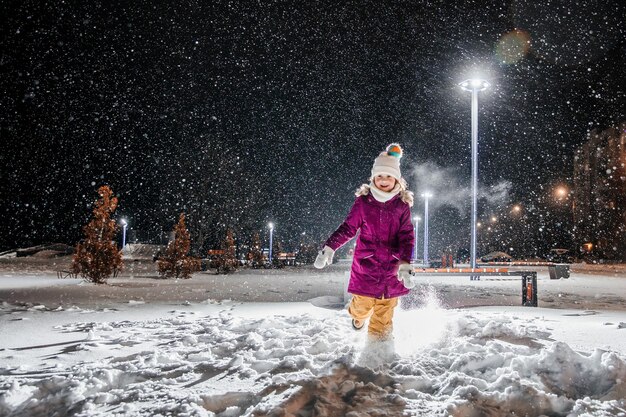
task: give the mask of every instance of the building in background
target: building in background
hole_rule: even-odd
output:
[[[621,122],[618,127],[604,130],[595,129],[590,133],[588,141],[576,150],[574,165],[573,213],[575,226],[575,239],[584,253],[593,257],[605,259],[626,260],[626,122]]]

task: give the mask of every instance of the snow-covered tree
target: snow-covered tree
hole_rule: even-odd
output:
[[[72,272],[80,275],[88,281],[98,284],[104,284],[107,278],[123,267],[121,252],[117,247],[114,241],[117,228],[116,222],[111,217],[117,207],[118,199],[113,196],[113,192],[109,186],[101,186],[98,190],[99,198],[95,203],[92,220],[83,228],[86,237],[77,244],[72,266]]]
[[[185,214],[181,213],[177,224],[174,229],[174,239],[167,246],[164,256],[159,259],[158,264],[159,273],[163,276],[189,279],[192,273],[200,270],[201,264],[199,259],[194,257],[189,256],[189,252],[191,245],[190,235],[185,224]]]
[[[284,267],[284,264],[279,258],[280,253],[283,252],[283,246],[281,242],[276,238],[273,239],[272,252],[272,258],[270,261],[272,267],[275,268],[280,268]]]
[[[253,268],[257,268],[262,267],[264,262],[260,238],[258,232],[254,233],[250,247],[247,258],[250,264]]]
[[[226,236],[220,245],[221,247],[222,253],[217,260],[217,272],[219,275],[220,272],[227,273],[231,272],[237,269],[238,261],[236,256],[235,243],[232,231],[229,228],[226,232]]]

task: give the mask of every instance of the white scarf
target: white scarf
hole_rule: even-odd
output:
[[[398,195],[401,190],[400,184],[396,182],[396,184],[392,190],[393,191],[387,192],[383,191],[376,187],[374,183],[370,181],[370,190],[374,198],[378,201],[384,203],[390,200],[397,195]]]

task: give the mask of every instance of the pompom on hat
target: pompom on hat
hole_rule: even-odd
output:
[[[372,178],[380,175],[388,175],[393,177],[398,181],[401,179],[400,160],[403,154],[402,149],[398,143],[393,143],[388,145],[385,151],[381,152],[375,160],[371,173]]]

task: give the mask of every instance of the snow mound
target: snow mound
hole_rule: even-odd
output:
[[[61,256],[71,255],[74,251],[74,247],[65,244],[59,243],[55,243],[51,244],[46,244],[25,248],[16,249],[16,257],[23,257],[32,256],[44,258],[51,258]]]
[[[234,306],[212,313],[172,310],[169,315],[155,320],[69,323],[57,327],[57,332],[85,334],[87,338],[54,345],[1,349],[0,363],[8,364],[24,355],[34,355],[29,365],[0,367],[0,415],[9,416],[79,415],[84,416],[128,415],[231,416],[310,415],[337,416],[394,415],[467,416],[538,415],[565,416],[587,415],[608,416],[624,412],[626,392],[626,362],[615,352],[599,349],[586,353],[575,352],[568,344],[552,340],[544,319],[464,310],[442,310],[433,304],[417,310],[399,312],[394,340],[381,342],[368,340],[365,332],[353,332],[346,312],[325,311],[326,316],[303,314],[279,314],[272,305],[273,312],[257,311],[254,318],[242,313]],[[45,347],[46,355],[33,354]],[[42,310],[28,314],[46,314]]]

